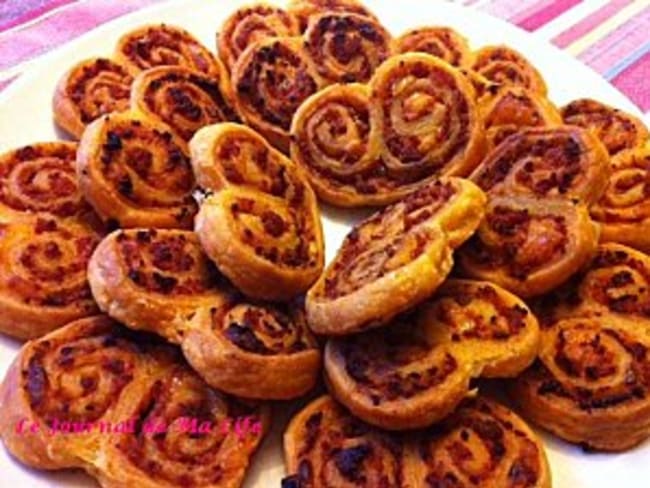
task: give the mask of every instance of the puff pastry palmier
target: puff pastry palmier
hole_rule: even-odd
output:
[[[490,195],[526,195],[542,198],[564,198],[577,200],[589,205],[598,201],[607,186],[610,173],[607,153],[604,147],[596,137],[588,131],[574,126],[559,126],[546,128],[528,128],[510,136],[486,156],[469,178]]]
[[[411,487],[403,480],[406,458],[405,447],[400,439],[366,424],[351,415],[327,395],[313,401],[293,417],[284,435],[284,448],[286,469],[289,475],[282,483],[283,488],[297,488],[301,487],[318,488],[340,487],[345,488],[375,488],[379,487],[406,488]]]
[[[400,317],[387,327],[340,339],[330,339],[325,350],[326,378],[332,394],[354,414],[365,421],[383,428],[397,430],[426,427],[450,414],[470,392],[470,379],[480,377],[514,377],[530,365],[537,354],[539,331],[536,319],[521,300],[495,285],[485,282],[449,280],[435,296],[412,312]]]
[[[334,260],[307,294],[306,307],[309,325],[315,333],[330,335],[344,335],[383,325],[396,315],[428,297],[444,280],[452,265],[451,252],[472,234],[482,218],[486,197],[469,181],[457,178],[444,178],[428,184],[399,202],[376,213],[356,226],[346,237]]]
[[[522,297],[529,297],[546,293],[564,282],[590,260],[596,252],[599,237],[598,228],[590,218],[586,205],[562,199],[543,200],[532,197],[515,197],[493,196],[487,205],[485,217],[475,234],[459,252],[458,261],[464,273],[474,278],[492,281]]]
[[[219,77],[223,70],[214,55],[191,34],[185,30],[178,27],[166,24],[141,26],[123,35],[118,41],[114,55],[115,60],[125,66],[134,74],[144,70],[158,66],[180,66],[209,75]]]
[[[246,398],[269,399],[288,399],[303,395],[315,385],[320,369],[320,352],[317,344],[307,328],[302,307],[296,304],[284,305],[250,302],[239,299],[234,299],[222,305],[201,309],[195,316],[182,344],[184,355],[195,370],[212,386],[226,392]]]
[[[473,54],[473,62],[470,68],[491,81],[505,85],[516,85],[524,87],[545,96],[548,90],[542,76],[532,63],[519,52],[509,47],[502,45],[496,46],[487,46],[480,49]]]
[[[495,85],[493,89],[487,90],[480,99],[479,108],[484,121],[488,146],[488,150],[492,150],[509,136],[527,127],[539,127],[558,126],[562,124],[562,118],[556,107],[544,96],[523,87],[514,85]]]
[[[258,41],[274,37],[292,37],[299,36],[301,31],[298,21],[295,17],[283,9],[264,3],[258,3],[239,8],[225,20],[217,34],[217,44],[219,57],[227,68],[232,71],[235,63],[247,47]]]
[[[94,314],[97,310],[86,277],[86,268],[92,252],[99,241],[99,236],[89,225],[70,219],[56,219],[49,216],[38,216],[0,224],[0,332],[22,339],[28,339],[38,337],[76,319]]]
[[[610,155],[614,156],[621,151],[643,146],[650,137],[648,129],[639,118],[621,110],[591,99],[578,99],[561,108],[564,123],[583,127],[594,132],[604,144]]]
[[[618,152],[610,161],[612,173],[607,187],[599,202],[591,208],[592,217],[601,225],[601,241],[622,243],[646,252],[650,252],[650,146],[646,148],[639,148]]]
[[[334,85],[309,98],[300,108],[293,119],[291,153],[293,160],[307,171],[311,182],[320,197],[330,203],[340,206],[382,205],[399,200],[418,186],[439,176],[469,174],[483,157],[484,139],[471,85],[463,75],[443,61],[427,54],[409,53],[393,57],[381,65],[368,85]]]
[[[396,39],[394,45],[394,51],[400,54],[410,52],[422,52],[430,54],[440,58],[452,65],[456,67],[467,67],[471,62],[471,53],[467,39],[451,27],[423,27],[410,30],[406,32]]]
[[[515,381],[512,388],[513,397],[527,418],[562,438],[590,449],[616,451],[629,449],[650,436],[650,329],[647,325],[621,316],[604,313],[599,315],[568,318],[562,319],[543,331],[539,360]]]
[[[480,397],[466,402],[440,425],[417,437],[410,459],[412,487],[479,486],[483,488],[551,488],[551,475],[544,448],[539,438],[514,412],[487,398]]]
[[[127,68],[109,58],[91,58],[78,63],[62,76],[57,85],[53,99],[53,110],[54,118],[57,124],[76,139],[80,138],[86,126],[100,116],[116,111],[128,110],[130,89],[133,79]]]
[[[115,227],[140,227],[191,228],[196,207],[191,193],[194,187],[194,181],[185,143],[164,124],[138,114],[126,112],[112,114],[101,117],[88,126],[82,137],[77,155],[76,168],[82,193],[104,221]]]
[[[223,121],[234,121],[238,119],[233,107],[232,94],[227,73],[223,71],[219,77],[207,75],[177,66],[163,66],[144,71],[135,78],[131,92],[131,107],[149,117],[156,118],[169,126],[185,140],[189,141],[196,131],[204,126]]]
[[[208,193],[215,192],[203,201],[194,226],[204,249],[217,266],[238,288],[251,297],[272,300],[288,299],[307,290],[320,274],[324,264],[324,251],[322,230],[315,196],[301,170],[288,158],[276,150],[259,135],[245,126],[233,124],[217,124],[200,130],[190,143],[192,163],[198,184]]]
[[[302,30],[305,30],[309,24],[310,18],[321,13],[330,12],[347,12],[365,16],[376,20],[375,15],[368,10],[362,3],[356,0],[290,0],[288,7],[289,13],[298,19]]]
[[[61,218],[86,216],[92,212],[91,208],[84,200],[77,181],[75,166],[77,144],[70,142],[43,142],[25,146],[0,154],[0,215],[10,219],[14,219],[29,214],[48,214]]]

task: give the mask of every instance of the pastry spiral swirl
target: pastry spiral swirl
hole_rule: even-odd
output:
[[[472,234],[482,218],[485,196],[469,181],[456,178],[444,178],[428,184],[399,202],[379,211],[356,226],[346,237],[334,260],[307,294],[306,307],[309,325],[315,333],[330,335],[344,335],[385,324],[394,316],[428,297],[442,282],[451,269],[452,261],[451,252]]]
[[[146,25],[133,30],[123,35],[118,41],[114,55],[115,60],[125,66],[134,74],[158,66],[180,66],[212,76],[219,77],[223,69],[214,55],[193,36],[188,32],[181,28],[165,24]]]
[[[406,32],[396,39],[394,45],[394,51],[399,54],[411,52],[420,52],[427,53],[442,59],[451,65],[457,67],[468,67],[471,62],[471,53],[467,39],[459,33],[453,29],[448,27],[423,27],[410,30]]]
[[[474,53],[471,69],[477,72],[484,77],[491,81],[504,85],[515,85],[524,87],[543,96],[547,94],[547,89],[544,79],[531,62],[526,59],[521,53],[507,46],[500,45],[498,46],[487,46],[480,49]]]
[[[582,445],[586,448],[609,451],[627,450],[650,436],[650,337],[647,326],[620,316],[604,313],[599,315],[568,318],[559,321],[543,332],[539,360],[513,384],[513,395],[525,416],[564,439]]]
[[[77,155],[77,173],[81,189],[85,197],[101,217],[113,227],[141,227],[186,228],[191,227],[196,206],[191,194],[194,182],[186,146],[167,126],[149,118],[128,112],[103,116],[89,126],[82,137]]]
[[[564,282],[590,260],[596,252],[598,241],[598,228],[591,220],[585,205],[562,199],[541,200],[533,197],[516,197],[494,196],[489,201],[486,210],[486,215],[477,232],[460,251],[458,258],[460,266],[465,274],[473,278],[491,281],[522,297],[529,297],[546,293]]]
[[[308,329],[301,307],[296,304],[280,305],[234,299],[222,305],[200,310],[192,321],[191,328],[182,344],[183,351],[190,364],[210,385],[223,391],[246,398],[269,399],[287,399],[302,396],[316,384],[320,367],[320,352],[317,344]]]
[[[578,99],[561,108],[561,112],[565,123],[592,130],[603,143],[612,157],[623,150],[632,149],[642,146],[650,137],[648,129],[639,118],[592,99]]]
[[[0,155],[0,214],[10,219],[21,217],[28,213],[49,214],[56,217],[80,217],[91,212],[91,208],[84,200],[79,187],[75,171],[76,144],[67,142],[45,142],[33,144],[9,151]]]
[[[380,66],[368,85],[334,85],[309,98],[300,108],[293,119],[291,152],[292,158],[307,171],[311,182],[320,197],[334,205],[347,206],[380,205],[399,200],[423,183],[444,175],[467,175],[478,163],[483,154],[483,137],[472,89],[466,78],[444,62],[428,54],[411,53],[393,57]]]
[[[210,195],[203,201],[194,226],[204,249],[217,266],[238,288],[251,297],[270,300],[287,299],[307,290],[321,273],[324,261],[323,238],[316,198],[303,174],[291,160],[272,147],[258,134],[242,125],[230,124],[218,124],[203,129],[193,138],[190,145],[194,170],[198,184]]]
[[[299,36],[301,31],[297,20],[294,16],[282,9],[269,5],[260,3],[247,6],[238,9],[226,19],[217,35],[218,53],[221,60],[231,72],[236,62],[247,47],[259,41],[275,37],[292,37]]]
[[[232,95],[227,73],[224,71],[217,77],[196,72],[177,66],[164,66],[146,70],[136,77],[131,93],[131,107],[141,112],[146,116],[156,118],[169,126],[184,140],[189,141],[196,131],[204,126],[223,121],[237,121],[237,116],[233,108]]]
[[[370,12],[362,3],[356,0],[289,0],[288,10],[290,14],[296,17],[299,21],[300,26],[303,31],[307,28],[311,17],[327,12],[336,12],[351,13],[364,16],[376,20],[375,15]]]
[[[588,131],[573,126],[561,126],[557,127],[525,129],[509,137],[486,157],[469,178],[485,191],[492,195],[526,195],[544,199],[555,198],[563,198],[577,200],[589,205],[599,200],[607,185],[610,170],[606,151],[597,138]]]
[[[100,239],[97,233],[86,224],[69,219],[65,220],[44,216],[38,216],[0,224],[0,330],[4,333],[22,339],[38,337],[73,320],[94,314],[97,310],[86,279],[86,267],[94,248]]]
[[[450,414],[469,393],[470,379],[478,377],[514,377],[531,364],[537,352],[539,333],[537,321],[522,301],[499,287],[486,282],[449,280],[437,293],[414,311],[397,319],[390,326],[341,339],[330,339],[325,348],[325,368],[331,393],[354,414],[365,421],[383,428],[399,430],[426,427]]]
[[[127,68],[108,58],[91,58],[74,65],[58,82],[53,99],[53,108],[54,118],[57,124],[75,138],[79,139],[87,125],[94,120],[103,115],[128,109],[130,89],[133,79]]]

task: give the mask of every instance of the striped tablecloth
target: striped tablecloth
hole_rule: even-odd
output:
[[[646,120],[650,121],[650,0],[456,0],[456,1],[509,21],[561,47],[600,73],[623,92],[646,113]],[[98,25],[120,16],[164,0],[0,0],[0,91],[13,82],[41,56]],[[372,0],[366,2],[372,8]]]

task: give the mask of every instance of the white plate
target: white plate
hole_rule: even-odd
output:
[[[27,73],[0,95],[0,151],[37,141],[54,139],[59,136],[52,122],[50,103],[56,80],[73,62],[89,56],[110,55],[117,38],[128,29],[145,23],[166,22],[185,27],[210,47],[214,46],[215,32],[228,14],[251,0],[175,0],[137,12],[106,24],[43,58]],[[549,86],[551,99],[561,105],[575,98],[589,96],[634,113],[640,113],[630,101],[598,75],[565,53],[500,20],[449,3],[417,0],[366,0],[368,5],[394,34],[419,25],[448,25],[457,29],[469,38],[474,48],[486,44],[505,43],[522,51],[543,73]],[[555,488],[609,488],[613,482],[624,488],[647,488],[650,475],[650,441],[632,451],[619,455],[585,454],[580,449],[544,435],[552,469]],[[296,405],[277,405],[274,429],[257,455],[246,483],[245,488],[278,488],[284,472],[282,463],[281,434],[286,418]],[[35,488],[56,486],[79,487],[97,486],[95,482],[84,474],[70,472],[44,473],[28,469],[11,459],[5,449],[0,449],[0,485]],[[328,258],[332,258],[349,224],[358,216],[345,212],[328,210],[324,220]],[[0,375],[4,374],[19,347],[17,342],[0,337]]]

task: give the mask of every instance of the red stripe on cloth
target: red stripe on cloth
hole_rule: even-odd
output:
[[[127,2],[117,2],[113,0],[93,0],[85,2],[74,3],[51,16],[21,29],[0,33],[0,70],[6,69],[17,64],[27,61],[45,53],[77,37],[98,25],[125,14],[162,0],[131,0]]]
[[[517,22],[520,27],[529,31],[533,31],[539,28],[553,20],[568,10],[581,3],[582,3],[582,0],[557,0],[531,15]]]
[[[0,6],[0,32],[21,24],[29,22],[59,7],[78,1],[79,0],[53,0],[45,1],[39,0],[35,1],[23,0],[8,0],[4,5]],[[34,4],[33,7],[29,7],[30,2]]]
[[[650,110],[650,83],[648,83],[650,72],[650,53],[648,53],[633,64],[624,70],[611,81],[617,88],[623,92],[636,104],[644,111]]]
[[[613,0],[604,6],[567,30],[561,33],[552,40],[556,45],[563,48],[566,47],[589,32],[634,1],[632,0]]]

